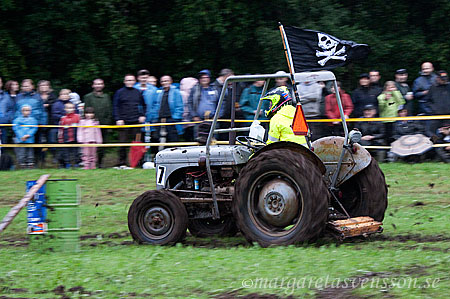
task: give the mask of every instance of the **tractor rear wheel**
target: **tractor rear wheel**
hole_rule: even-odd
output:
[[[363,170],[339,186],[339,199],[342,204],[351,217],[365,216],[369,216],[378,221],[382,221],[388,204],[387,197],[388,191],[384,175],[379,166],[376,160],[372,157],[371,164]],[[336,209],[341,210],[339,206],[335,206]]]
[[[235,186],[235,196],[233,202],[233,213],[236,219],[238,226],[242,233],[249,242],[257,242],[264,247],[272,245],[288,245],[308,241],[318,236],[325,227],[328,214],[328,200],[329,194],[322,176],[317,166],[300,154],[287,149],[274,149],[262,153],[249,161],[240,173]]]
[[[128,212],[128,224],[131,235],[136,242],[150,244],[159,245],[174,244],[184,238],[187,229],[188,217],[186,209],[177,196],[166,190],[152,190],[144,193],[134,200]]]
[[[233,217],[231,216],[226,216],[217,220],[211,219],[195,219],[189,220],[188,227],[189,231],[193,236],[200,237],[204,237],[219,236],[224,237],[226,236],[230,237],[236,235],[238,230]]]

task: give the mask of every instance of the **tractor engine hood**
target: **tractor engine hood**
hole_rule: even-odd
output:
[[[191,147],[181,147],[169,148],[158,152],[155,158],[155,163],[158,165],[177,164],[181,164],[185,166],[197,166],[201,157],[206,157],[206,146],[193,146]],[[210,161],[211,165],[230,165],[245,164],[249,159],[252,153],[247,147],[239,145],[215,145],[210,147]]]

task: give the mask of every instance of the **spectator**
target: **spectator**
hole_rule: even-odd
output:
[[[431,62],[424,62],[421,67],[421,71],[420,76],[416,78],[413,84],[413,88],[414,97],[418,100],[418,104],[419,114],[425,114],[430,115],[432,112],[429,103],[430,99],[429,94],[429,90],[433,84],[435,84],[437,75],[434,72],[434,68]]]
[[[14,118],[14,114],[15,104],[14,100],[10,97],[9,93],[6,90],[5,92],[1,89],[3,84],[2,79],[0,76],[0,124],[11,124]],[[4,144],[8,143],[8,131],[9,131],[8,127],[6,127],[2,126],[1,128],[0,126],[1,132],[0,130],[1,137],[0,141]]]
[[[450,85],[448,81],[448,74],[445,70],[440,70],[436,79],[436,84],[430,87],[429,91],[430,107],[431,111],[433,115],[450,115]],[[448,122],[448,120],[434,120],[431,125],[429,131],[427,135],[431,137],[437,134],[438,129],[443,127],[444,122]]]
[[[70,90],[68,89],[61,89],[59,93],[59,97],[51,107],[50,124],[53,125],[58,125],[60,121],[60,120],[65,114],[65,104],[70,102]],[[57,143],[58,128],[50,128],[49,137],[49,142],[52,143]],[[56,152],[52,149],[52,153],[56,156]]]
[[[205,69],[199,72],[199,84],[196,84],[191,90],[188,100],[188,104],[191,116],[191,120],[195,121],[199,121],[205,119],[205,115],[208,115],[209,117],[213,117],[216,111],[219,94],[215,88],[210,84],[211,80],[211,75],[210,71]]]
[[[43,104],[43,102],[38,93],[34,92],[34,87],[32,79],[26,79],[22,81],[21,88],[21,93],[17,95],[16,109],[16,117],[20,116],[21,107],[26,104],[32,107],[32,116],[37,120],[39,125],[47,125],[48,116]],[[35,135],[35,139],[36,143],[46,143],[46,128],[38,128],[38,129]],[[43,165],[44,159],[44,153],[41,148],[34,148],[36,158],[37,156],[37,161]]]
[[[150,119],[152,123],[160,122],[161,123],[166,123],[181,122],[183,115],[183,100],[179,89],[172,85],[173,81],[171,76],[165,75],[160,78],[160,81],[162,88],[156,91],[156,95],[153,99],[152,105],[153,109],[151,114],[147,115],[147,119]],[[183,134],[183,125],[168,125],[170,126],[156,127],[153,132],[152,139],[159,140],[164,135],[166,135],[166,142],[175,142],[179,141],[178,136]]]
[[[117,125],[121,126],[124,125],[134,125],[145,122],[145,103],[141,92],[137,89],[132,87],[136,84],[136,77],[130,73],[124,76],[124,86],[115,93],[113,101],[113,115]],[[137,135],[141,129],[135,127],[119,128],[119,140],[121,143],[134,141]],[[120,147],[118,161],[119,167],[127,164],[127,152],[125,147]]]
[[[191,91],[193,87],[197,84],[198,84],[198,80],[196,78],[190,77],[185,77],[187,78],[183,78],[180,82],[180,92],[182,96],[184,105],[183,120],[187,122],[190,121],[190,112],[188,103],[188,99]],[[190,124],[186,124],[184,128],[184,137],[185,141],[193,141],[194,139],[194,125]]]
[[[150,115],[154,113],[158,113],[158,111],[155,111],[155,107],[151,104],[154,102],[154,97],[156,97],[156,93],[157,89],[154,85],[146,83],[145,87],[146,88],[141,90],[141,91],[145,104],[146,108],[145,112],[146,118],[146,124],[150,124],[151,119]],[[150,141],[151,127],[145,127],[141,129],[143,130],[142,131],[146,132],[146,139],[149,143]],[[147,75],[141,75],[141,77],[144,76],[144,80]],[[137,84],[139,84],[138,82],[136,85],[135,83],[135,89]],[[141,80],[143,80],[142,77]]]
[[[393,142],[399,139],[403,136],[414,135],[423,133],[424,129],[420,122],[416,121],[408,120],[397,120],[393,125]],[[391,150],[387,154],[387,159],[389,162],[393,162],[397,161],[403,158]],[[408,116],[408,112],[405,105],[400,105],[398,108],[398,117],[404,117]],[[405,161],[413,161],[417,159],[417,155],[406,155],[408,156],[403,156]]]
[[[259,103],[262,96],[263,87],[265,82],[264,80],[253,81],[253,84],[242,92],[239,104],[245,120],[253,120]],[[270,106],[270,101],[264,101],[263,100],[258,119],[261,120],[265,120],[269,119],[265,116],[264,111],[268,110]],[[267,132],[267,122],[262,124]],[[250,126],[251,124],[250,122],[245,125]]]
[[[438,128],[437,134],[436,138],[433,138],[435,143],[441,144],[446,143],[450,143],[450,121],[446,119],[446,122],[442,123],[441,127]],[[450,163],[450,146],[445,146],[447,147],[440,147],[436,148],[436,152],[438,156],[442,161],[446,163]]]
[[[15,104],[17,102],[16,98],[19,92],[19,85],[17,81],[10,80],[5,83],[5,92],[7,92],[12,100],[13,100]]]
[[[37,91],[43,103],[46,115],[47,115],[47,120],[49,120],[51,116],[51,106],[56,102],[57,98],[52,89],[51,90],[51,85],[49,81],[45,80],[39,80],[37,86]],[[41,140],[42,143],[48,142],[49,143],[56,143],[56,141],[51,133],[51,129],[47,128],[41,128],[37,131],[42,133]],[[35,149],[39,151],[37,154],[38,162],[43,164],[45,160],[46,153],[45,151],[40,151],[41,149]]]
[[[369,72],[369,78],[370,82],[369,86],[370,94],[374,95],[376,99],[383,91],[383,86],[381,82],[381,76],[379,71],[374,69]],[[379,110],[377,110],[377,113],[379,113]],[[379,106],[374,105],[377,107]]]
[[[47,115],[44,108],[43,103],[39,95],[33,91],[34,88],[32,79],[26,79],[22,81],[21,89],[21,93],[17,95],[16,102],[16,117],[20,116],[21,107],[24,105],[31,105],[32,116],[37,120],[39,125],[47,125]],[[41,142],[38,138],[37,142]]]
[[[197,84],[198,84],[198,80],[196,78],[192,77],[185,77],[187,78],[183,78],[180,82],[180,92],[182,96],[185,107],[186,108],[183,114],[188,119],[187,117],[189,113],[188,107],[188,98],[193,87]],[[187,115],[185,114],[188,113]]]
[[[359,118],[363,116],[363,108],[368,105],[372,105],[378,112],[378,104],[377,97],[381,91],[379,93],[377,88],[371,88],[369,84],[370,82],[370,77],[368,73],[364,73],[359,76],[359,87],[353,91],[352,96],[352,101],[354,106],[353,115],[354,117]]]
[[[230,69],[225,68],[220,71],[219,76],[212,84],[216,89],[219,95],[221,94],[225,80],[230,76],[234,75],[234,72]],[[231,95],[232,97],[231,90],[231,86],[227,86],[226,92],[223,104],[221,108],[222,112],[221,113],[223,118],[230,118],[231,116],[231,101],[232,103]]]
[[[141,91],[147,90],[150,86],[155,86],[153,85],[148,83],[149,77],[150,77],[150,73],[148,70],[144,69],[137,71],[137,80],[138,82],[134,84],[134,88],[135,88]]]
[[[0,77],[0,125],[4,123],[5,123],[5,118],[4,116],[5,112],[4,110],[6,110],[2,107],[3,103],[2,105],[4,94],[4,93],[2,89],[3,85],[3,80],[1,76]],[[3,141],[4,136],[7,136],[7,131],[5,127],[0,126],[0,142],[2,143],[7,143]]]
[[[383,89],[380,81],[381,77],[380,72],[377,70],[371,70],[369,73],[370,87],[374,89],[374,93],[378,92],[377,96],[378,95],[382,92]]]
[[[397,89],[394,81],[387,81],[384,86],[384,91],[377,97],[378,101],[379,111],[380,117],[397,117],[398,113],[398,107],[405,104],[405,100],[403,98],[401,94]],[[393,125],[394,121],[384,121],[385,129],[385,135],[386,143],[389,144],[393,141],[392,136]]]
[[[13,124],[14,124],[13,128],[15,135],[15,143],[22,144],[31,144],[35,142],[35,135],[38,128],[35,126],[39,123],[32,115],[32,107],[26,103],[21,106],[21,115],[20,115],[14,119]],[[30,169],[34,168],[34,152],[33,148],[29,147],[16,147],[16,153],[17,159],[21,169]],[[29,127],[28,125],[34,125],[33,127]]]
[[[54,125],[59,125],[60,120],[65,114],[65,104],[70,102],[70,89],[61,89],[59,93],[59,97],[51,107],[51,111],[49,124]],[[58,162],[62,168],[64,166],[64,162],[61,158],[61,149],[54,148],[50,148],[54,158],[54,162],[56,163]],[[49,137],[49,143],[53,144],[54,143],[58,143],[58,134],[59,128],[50,128],[48,135]]]
[[[283,86],[286,86],[289,90],[291,86],[291,85],[290,81],[288,77],[283,77],[281,78],[276,78],[275,81],[275,88]],[[287,73],[283,71],[278,71],[277,70],[276,75],[282,75],[286,74],[287,76]]]
[[[103,142],[102,135],[100,128],[90,127],[79,127],[77,133],[77,139],[78,143],[85,144],[100,144]],[[97,151],[97,147],[82,147],[82,158],[84,169],[96,169]],[[84,112],[85,118],[80,120],[80,126],[99,126],[99,121],[95,117],[95,111],[93,107],[87,106]]]
[[[98,78],[93,81],[92,87],[93,91],[87,94],[83,97],[84,104],[85,110],[89,107],[93,108],[96,113],[96,116],[100,124],[105,125],[109,125],[113,124],[112,111],[112,103],[109,94],[103,92],[105,85],[103,79]],[[103,168],[103,159],[105,152],[105,148],[101,146],[98,150],[98,164],[99,168]],[[105,128],[101,128],[102,141],[107,143],[109,130]]]
[[[73,103],[77,112],[78,113],[82,115],[84,111],[84,103],[82,102],[80,97],[78,93],[71,91],[69,94],[70,102]]]
[[[414,97],[412,92],[407,82],[408,77],[408,73],[406,69],[398,69],[395,73],[395,84],[397,89],[399,90],[403,97],[406,101],[405,108],[411,116],[412,114],[413,116],[414,106]]]
[[[211,80],[211,75],[210,71],[205,69],[199,72],[199,84],[196,84],[191,90],[188,100],[188,105],[189,107],[191,120],[198,121],[214,117],[216,112],[219,94],[215,87],[210,84]],[[210,127],[210,123],[205,122],[197,126],[197,134],[193,133],[198,142],[205,143],[207,139]]]
[[[358,122],[358,127],[361,132],[362,136],[361,140],[359,143],[364,146],[378,146],[383,145],[385,136],[385,128],[383,124],[379,122],[368,121]],[[372,118],[376,117],[376,106],[368,104],[363,109],[363,118]],[[384,152],[381,150],[368,150],[372,155],[376,154],[377,161],[382,161],[384,158]]]
[[[420,123],[421,122],[410,120],[399,120],[394,123],[393,128],[393,136],[394,140],[398,140],[401,136],[419,134],[423,133],[424,128],[423,127]],[[408,112],[406,106],[401,104],[398,108],[398,117],[404,117],[408,116]]]
[[[322,117],[321,113],[322,97],[322,93],[323,87],[322,83],[316,82],[305,82],[297,85],[297,89],[299,94],[301,104],[306,118],[309,119],[319,119]],[[322,137],[322,123],[315,123],[311,122],[309,124],[312,135],[312,141]]]
[[[233,101],[232,94],[233,96],[232,87],[232,83],[228,83],[225,92],[223,103],[221,109],[221,118],[227,119],[231,119]],[[213,85],[217,90],[220,98],[224,83],[228,77],[235,75],[232,69],[225,68],[220,71],[219,76],[214,82]],[[241,117],[241,110],[240,110],[238,94],[240,95],[243,91],[239,89],[240,86],[236,84],[236,93],[234,105],[235,109],[234,115],[235,119]],[[226,141],[229,139],[229,133],[221,133],[217,136],[219,140]],[[219,128],[224,129],[231,127],[229,122],[222,122],[219,124]],[[236,126],[236,124],[233,125]]]
[[[331,88],[331,93],[325,97],[325,109],[327,118],[332,119],[339,119],[341,118],[334,87],[333,85]],[[342,104],[345,118],[348,119],[353,110],[353,104],[351,99],[349,95],[345,91],[341,89],[341,82],[337,82],[339,90],[339,94],[341,99]],[[343,135],[343,126],[341,122],[337,121],[329,123],[330,135],[334,136],[338,136]]]
[[[154,76],[149,76],[147,82],[147,83],[156,87],[157,87],[157,78]]]
[[[61,117],[59,125],[64,127],[58,128],[58,143],[69,144],[73,145],[77,143],[77,129],[76,127],[80,121],[80,116],[76,112],[74,104],[69,101],[64,105],[65,111],[65,115]],[[59,156],[60,167],[70,168],[72,166],[77,168],[78,154],[78,147],[67,147],[60,149],[60,158]]]
[[[43,103],[45,110],[47,114],[47,119],[50,119],[51,111],[51,106],[57,101],[57,97],[51,88],[51,86],[50,81],[44,80],[40,80],[37,85],[37,92],[39,95]]]
[[[61,89],[59,93],[59,97],[57,101],[52,105],[50,121],[50,124],[54,125],[58,125],[60,121],[61,117],[62,117],[66,114],[65,109],[65,104],[69,103],[70,102],[70,98],[69,93],[70,95],[70,90],[68,89]],[[56,140],[56,134],[55,136],[55,142]]]
[[[16,99],[19,89],[19,85],[17,81],[14,81],[10,80],[5,83],[5,90],[3,94],[3,98],[5,101],[5,97],[6,98],[10,100],[2,103],[7,106],[2,108],[4,112],[8,116],[7,119],[10,120],[6,123],[12,123],[12,122],[15,117],[15,112]],[[9,141],[8,132],[12,132],[10,128],[8,127],[3,127],[2,130],[2,134],[3,132],[1,139],[2,143],[6,143]],[[13,105],[11,108],[11,104]],[[13,114],[8,114],[11,113]]]

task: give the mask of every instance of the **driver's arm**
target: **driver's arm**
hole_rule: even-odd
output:
[[[271,120],[269,129],[268,136],[267,144],[269,144],[280,141],[280,132],[277,125]]]

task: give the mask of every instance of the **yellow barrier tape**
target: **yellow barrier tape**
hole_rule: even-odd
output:
[[[399,117],[369,118],[352,118],[346,119],[346,122],[358,122],[367,121],[371,122],[388,121],[409,120],[433,120],[446,119],[450,119],[450,115],[436,115],[432,116],[417,116]],[[308,120],[307,118],[307,122],[330,122],[343,121],[340,119],[312,119]]]
[[[88,126],[84,126],[76,125],[72,126],[60,125],[21,125],[24,127],[37,127],[58,128],[67,128],[72,127],[76,128],[80,127],[89,128],[115,128],[113,129],[122,128],[144,127],[163,126],[171,125],[175,125],[196,124],[204,122],[202,121],[195,121],[191,122],[184,122],[162,123],[145,124],[125,125],[106,125]],[[0,124],[0,128],[2,126],[11,126],[9,127],[15,126],[12,124]]]
[[[362,146],[366,149],[390,149],[393,147],[389,146]],[[446,147],[450,146],[450,143],[445,143],[447,144],[433,144],[432,147],[435,148]]]
[[[122,147],[145,146],[162,146],[169,147],[192,146],[197,146],[202,144],[196,142],[173,142],[169,143],[119,143],[97,144],[0,144],[0,147],[9,148],[25,147],[38,148],[56,148],[79,147]],[[391,149],[391,146],[363,146],[364,148],[369,149]],[[449,147],[450,143],[446,143],[444,144],[435,144],[431,146],[434,148],[445,147]],[[216,141],[211,144],[214,145],[226,145],[230,143],[227,141]]]
[[[64,127],[62,128],[75,127],[100,128],[106,128],[117,129],[122,128],[145,127],[170,126],[175,125],[182,125],[197,124],[205,122],[212,122],[212,120],[205,120],[203,121],[177,122],[169,123],[136,124],[134,125],[108,125],[86,126],[82,126],[78,125],[74,126],[48,125],[22,125],[25,127],[34,127],[53,128],[57,128]],[[346,122],[356,122],[367,121],[372,122],[387,121],[410,120],[429,120],[450,119],[450,115],[435,115],[433,116],[419,116],[397,117],[375,118],[352,118],[346,119]],[[307,122],[322,122],[326,123],[335,122],[341,122],[341,119],[307,119]],[[250,123],[254,120],[243,120],[239,119],[234,121],[237,123]],[[0,127],[10,127],[15,126],[12,124],[0,124]],[[218,119],[218,122],[231,122],[231,119]],[[271,120],[258,120],[261,122],[268,122]]]
[[[195,142],[172,142],[170,143],[119,143],[97,144],[59,144],[61,143],[55,144],[0,144],[0,147],[11,148],[23,147],[40,148],[60,148],[65,147],[63,148],[72,147],[122,147],[145,146],[168,146],[172,147],[189,146],[197,146],[202,144]],[[230,144],[226,141],[216,141],[211,144],[214,145],[219,145]]]

